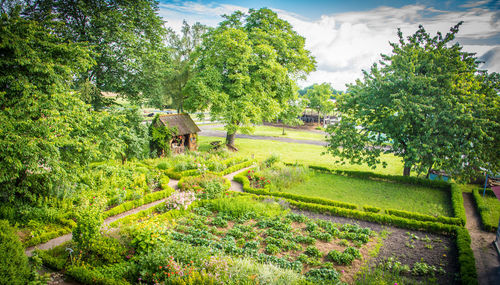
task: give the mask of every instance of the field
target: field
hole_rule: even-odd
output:
[[[366,205],[378,207],[384,209],[395,209],[431,215],[438,215],[451,216],[453,212],[451,208],[449,193],[443,190],[429,188],[418,186],[399,184],[387,182],[341,176],[339,175],[320,173],[315,173],[309,180],[285,190],[290,193],[323,198],[352,203],[362,206]]]
[[[273,154],[279,155],[282,161],[290,163],[298,162],[302,164],[324,166],[330,168],[340,168],[346,170],[371,171],[377,173],[384,174],[401,175],[403,172],[403,165],[400,158],[388,154],[382,156],[381,160],[386,162],[389,165],[385,168],[379,166],[374,169],[366,165],[356,165],[336,163],[336,159],[329,154],[321,155],[326,150],[325,147],[313,145],[290,143],[275,141],[262,140],[242,139],[236,139],[236,145],[239,150],[238,154],[248,157],[252,157],[259,160],[263,160]],[[221,140],[221,138],[199,136],[200,150],[205,150],[209,149],[211,141]]]
[[[262,136],[279,137],[295,139],[300,140],[311,140],[324,141],[326,136],[321,133],[317,132],[306,131],[290,128],[285,128],[285,135],[282,134],[283,129],[281,127],[267,126],[254,126],[254,131],[250,134],[257,136]],[[217,127],[213,130],[219,130],[224,131],[224,127]]]

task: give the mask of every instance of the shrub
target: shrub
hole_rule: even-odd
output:
[[[311,257],[315,257],[319,258],[322,257],[322,253],[314,246],[308,246],[305,251],[305,254]]]
[[[77,223],[73,231],[72,239],[74,240],[77,246],[80,250],[87,251],[91,249],[92,244],[100,235],[100,230],[102,223],[102,217],[99,208],[91,203],[89,207],[78,210],[77,215]]]
[[[490,209],[484,200],[490,197],[496,200],[496,196],[495,196],[494,192],[488,189],[485,194],[484,199],[482,196],[482,190],[477,189],[473,189],[472,193],[478,210],[481,218],[483,229],[487,231],[494,232],[497,230],[498,222],[498,213],[495,217],[495,211],[500,211],[500,202],[496,201],[497,203],[497,207],[493,207]]]
[[[452,217],[438,216],[436,217],[428,215],[417,213],[398,210],[392,209],[387,209],[386,212],[387,214],[411,219],[415,220],[424,221],[440,222],[441,223],[457,225],[462,225],[462,220],[459,218]]]
[[[340,275],[335,269],[321,268],[319,269],[312,269],[305,274],[306,277],[309,281],[320,284],[338,284],[340,280]]]
[[[196,199],[195,194],[192,192],[174,192],[172,195],[167,198],[164,204],[166,210],[179,210],[183,209],[186,210]]]
[[[230,188],[231,185],[229,180],[214,174],[206,173],[199,176],[194,176],[182,178],[179,182],[179,189],[182,191],[187,191],[194,192],[197,198],[204,199],[211,199],[218,198],[222,197],[223,193]]]
[[[28,259],[24,252],[22,245],[14,230],[6,220],[0,220],[0,284],[12,284],[12,282],[18,282],[18,284],[27,284],[29,279],[30,272],[30,268],[28,263]]]
[[[381,211],[381,208],[370,206],[365,205],[364,207],[363,205],[363,210],[367,212],[377,213]]]

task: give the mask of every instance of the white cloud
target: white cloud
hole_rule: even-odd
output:
[[[296,31],[306,38],[306,46],[316,58],[318,65],[317,71],[311,73],[305,81],[299,83],[302,87],[315,83],[330,82],[335,88],[345,90],[345,83],[351,83],[362,76],[362,69],[368,69],[371,65],[379,60],[381,53],[388,53],[392,50],[388,43],[397,41],[397,28],[401,29],[404,35],[412,35],[421,23],[432,36],[439,30],[445,35],[450,28],[460,21],[464,21],[457,36],[457,40],[463,39],[467,44],[463,45],[465,51],[476,52],[478,57],[486,54],[487,63],[483,66],[491,71],[500,72],[500,64],[496,64],[500,55],[500,48],[498,43],[488,45],[483,42],[498,36],[500,23],[496,12],[474,6],[464,11],[442,11],[421,5],[409,5],[399,8],[381,6],[370,11],[339,13],[341,14],[323,15],[319,20],[309,20],[299,15],[278,9],[273,9],[282,18],[290,22]],[[214,27],[221,19],[220,14],[230,14],[238,9],[246,12],[247,8],[232,5],[214,4],[204,5],[193,2],[184,2],[177,4],[160,4],[161,13],[171,25],[179,29],[183,18],[192,23],[197,21]]]

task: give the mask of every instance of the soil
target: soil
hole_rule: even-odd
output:
[[[371,259],[367,258],[365,261],[367,266],[372,267],[390,257],[393,257],[403,264],[408,264],[411,268],[415,262],[424,262],[437,268],[441,267],[445,270],[446,274],[436,274],[437,284],[460,284],[457,277],[459,270],[457,251],[454,238],[446,236],[392,227],[369,222],[308,212],[304,211],[295,210],[292,212],[303,214],[311,218],[327,220],[337,223],[343,224],[344,223],[357,224],[362,227],[367,227],[380,234],[383,230],[388,233],[387,238],[385,238],[377,256]],[[349,279],[344,281],[349,282],[354,281],[354,274],[349,272]],[[426,279],[412,276],[412,279],[423,281]],[[427,236],[431,242],[424,241]],[[411,238],[412,234],[420,239]],[[432,246],[432,248],[426,248],[426,244]],[[356,269],[360,270],[361,266]],[[407,245],[414,246],[412,248]]]
[[[474,204],[471,193],[463,193],[464,205],[466,212],[466,216],[467,220],[466,225],[471,237],[471,247],[473,251],[476,263],[476,268],[478,275],[479,284],[495,285],[500,284],[500,258],[493,244],[495,238],[495,234],[481,230],[481,222],[479,214]]]

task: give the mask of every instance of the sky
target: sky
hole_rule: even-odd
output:
[[[475,53],[478,58],[485,62],[479,66],[491,72],[500,72],[500,0],[470,1],[444,1],[424,0],[420,1],[372,0],[316,0],[300,1],[290,0],[268,1],[259,0],[251,1],[202,0],[192,1],[161,0],[159,13],[167,22],[167,26],[179,31],[184,19],[190,24],[197,22],[214,27],[222,20],[221,15],[230,14],[238,10],[246,12],[250,8],[258,9],[264,7],[270,8],[277,13],[279,17],[287,21],[293,26],[295,31],[306,39],[306,49],[310,50],[317,62],[317,70],[308,75],[306,80],[298,82],[300,88],[316,83],[329,82],[336,89],[345,91],[346,85],[362,77],[362,70],[368,70],[373,63],[380,61],[380,54],[390,54],[391,49],[389,42],[397,42],[397,31],[399,27],[405,36],[413,34],[420,24],[433,36],[438,30],[444,34],[459,21],[464,21],[456,38],[465,51]]]

